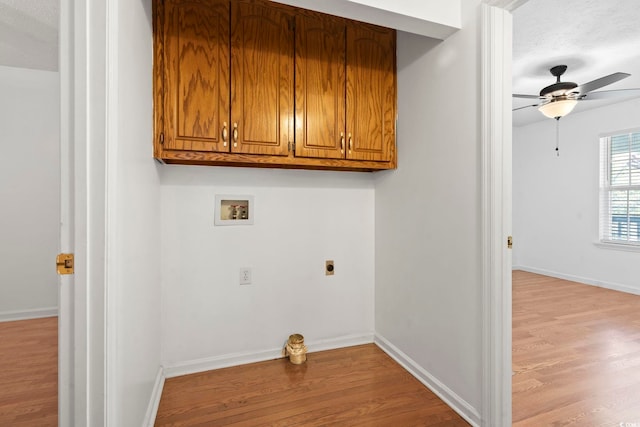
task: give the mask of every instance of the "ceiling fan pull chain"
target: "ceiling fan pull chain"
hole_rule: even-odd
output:
[[[556,117],[556,146],[555,150],[557,155],[558,158],[559,156],[559,123],[560,117]]]

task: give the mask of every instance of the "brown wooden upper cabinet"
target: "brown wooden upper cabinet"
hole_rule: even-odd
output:
[[[396,99],[395,62],[395,32],[388,29],[341,19],[325,15],[307,12],[299,14],[296,18],[296,156],[390,162],[395,158],[395,121]]]
[[[389,29],[259,0],[154,0],[154,75],[155,157],[167,163],[347,170],[375,170],[396,168],[395,129],[396,109],[395,31]]]

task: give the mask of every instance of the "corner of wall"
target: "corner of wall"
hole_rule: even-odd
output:
[[[470,424],[475,427],[480,426],[481,419],[480,412],[475,408],[454,392],[425,369],[379,334],[376,334],[374,343],[392,358],[443,401]]]
[[[153,427],[155,423],[156,418],[159,406],[166,377],[165,376],[163,367],[159,367],[156,378],[149,401],[143,424],[142,423],[143,427]]]

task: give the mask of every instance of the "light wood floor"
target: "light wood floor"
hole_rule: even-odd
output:
[[[165,384],[155,426],[395,426],[469,426],[465,421],[376,346],[371,344],[323,352],[310,353],[306,365],[292,365],[285,359],[281,359],[168,379]]]
[[[513,426],[601,426],[640,425],[640,297],[524,272],[515,271],[513,279]],[[412,426],[456,426],[467,425],[464,421],[374,345],[310,354],[307,364],[295,367],[283,359],[170,379],[166,381],[156,425],[258,426],[321,425]],[[0,322],[0,426],[57,426],[57,317],[15,322]]]
[[[531,426],[640,426],[640,296],[613,291],[520,271],[513,271],[513,409],[513,425],[518,427]]]
[[[58,351],[57,340],[57,317],[0,323],[0,426],[22,427],[31,426],[57,426],[57,355]]]

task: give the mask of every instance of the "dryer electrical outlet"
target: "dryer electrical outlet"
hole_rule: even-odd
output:
[[[332,260],[327,260],[325,263],[325,275],[334,275],[335,269],[334,261]]]

